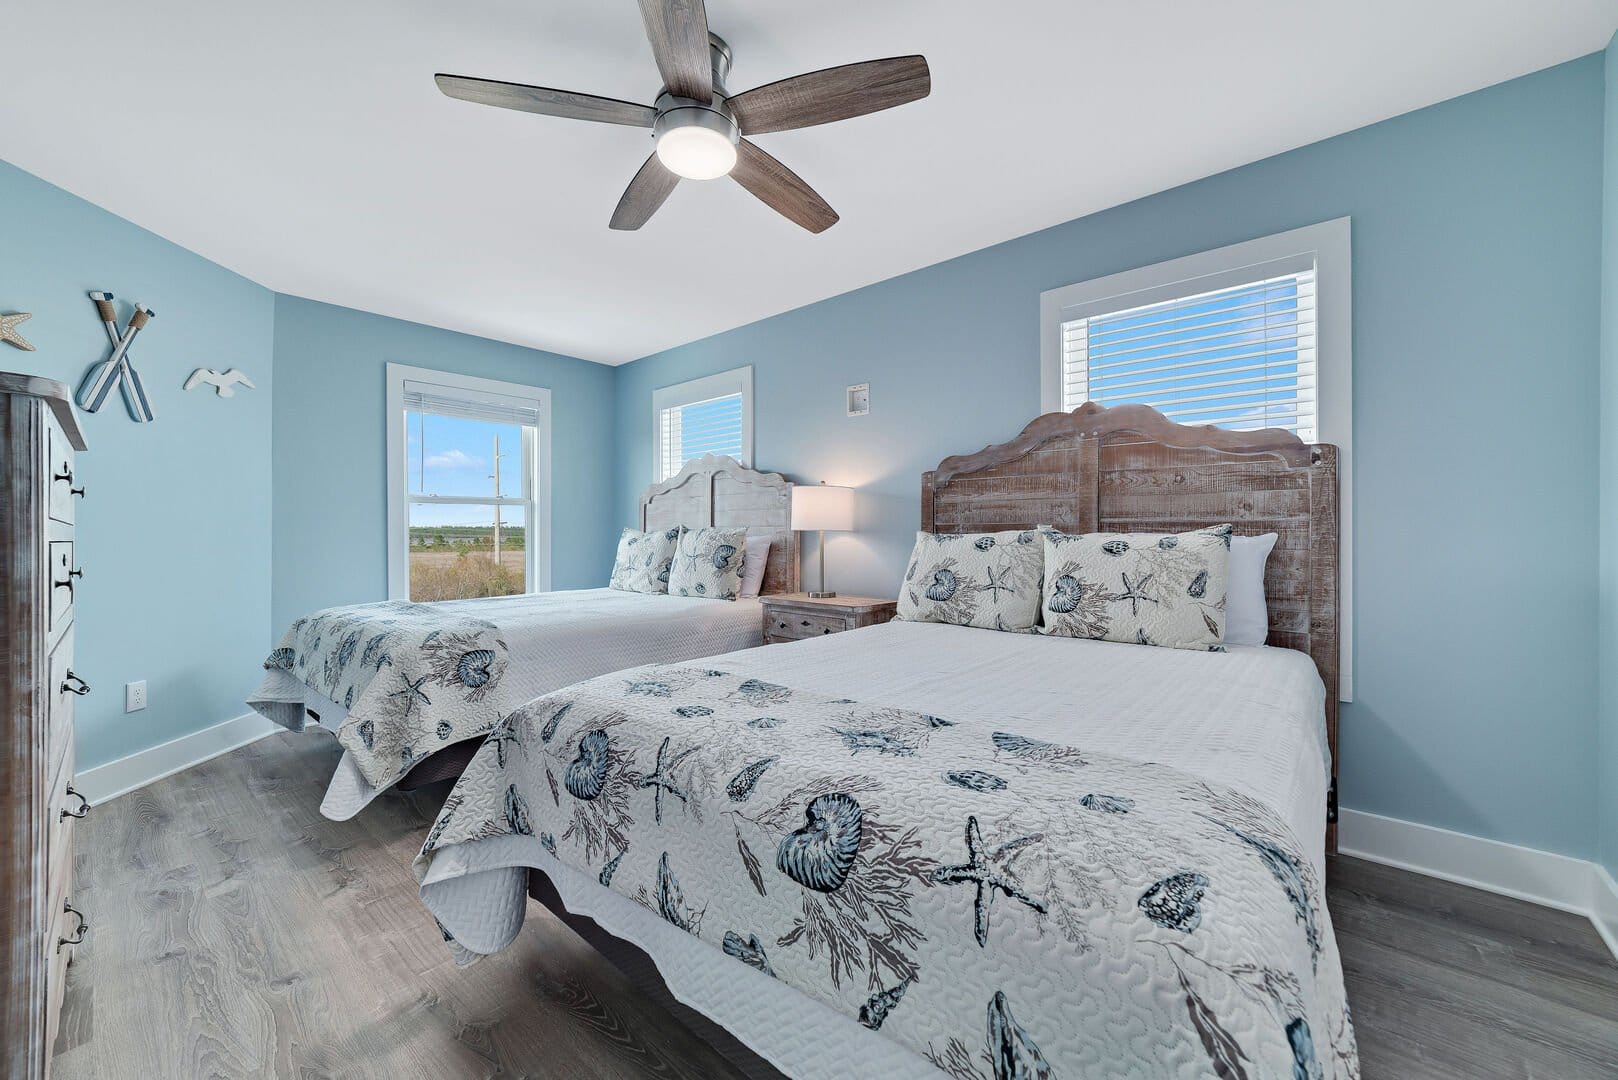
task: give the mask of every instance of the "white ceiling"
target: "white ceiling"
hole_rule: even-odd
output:
[[[833,64],[921,51],[930,59],[933,96],[886,113],[756,140],[819,190],[843,220],[817,237],[780,218],[730,181],[685,182],[640,233],[612,233],[606,225],[620,193],[651,148],[648,133],[482,107],[441,97],[431,75],[449,71],[651,102],[659,83],[634,0],[281,0],[271,4],[85,0],[8,5],[0,79],[0,156],[277,291],[616,364],[1601,49],[1618,22],[1613,0],[1132,0],[818,0],[708,0],[709,23],[734,47],[733,92]]]

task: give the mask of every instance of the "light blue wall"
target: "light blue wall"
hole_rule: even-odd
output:
[[[918,519],[920,474],[944,456],[1008,438],[1039,410],[1038,299],[1042,290],[1345,215],[1354,217],[1356,701],[1343,712],[1343,805],[1586,858],[1595,852],[1595,617],[1597,412],[1603,66],[1595,55],[638,361],[619,370],[618,514],[626,519],[651,473],[652,389],[747,363],[756,367],[756,464],[801,478],[859,485],[860,531],[829,544],[833,588],[892,595]],[[843,386],[869,381],[872,415],[846,418]]]
[[[283,295],[275,302],[274,490],[275,494],[273,608],[277,630],[313,608],[386,598],[385,364],[393,362],[550,388],[554,415],[552,438],[552,585],[557,588],[603,586],[610,572],[617,522],[613,498],[614,369],[580,360]]]
[[[1605,52],[1606,92],[1604,157],[1603,258],[1601,324],[1601,358],[1600,595],[1599,670],[1600,674],[1599,741],[1601,856],[1608,871],[1618,878],[1618,34]]]
[[[123,301],[142,300],[158,314],[132,350],[158,419],[150,425],[135,425],[116,396],[97,415],[80,414],[89,448],[77,466],[88,492],[78,511],[77,558],[85,572],[75,608],[76,668],[94,687],[77,705],[77,763],[83,770],[240,714],[270,629],[270,475],[273,293],[8,164],[0,163],[0,206],[5,214],[0,259],[0,310],[33,312],[21,329],[39,351],[28,353],[0,344],[0,369],[41,374],[77,386],[88,368],[110,350],[87,291],[109,289]],[[258,385],[224,401],[209,391],[182,392],[181,383],[195,367],[241,367]],[[149,708],[133,715],[123,713],[123,682],[147,679]]]

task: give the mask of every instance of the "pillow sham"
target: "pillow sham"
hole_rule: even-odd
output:
[[[678,540],[668,587],[669,593],[682,596],[734,600],[740,592],[746,535],[746,529],[701,528],[683,530]]]
[[[1263,646],[1267,639],[1268,624],[1267,601],[1264,584],[1266,562],[1278,539],[1278,534],[1271,532],[1254,537],[1233,535],[1230,548],[1224,644],[1235,645]]]
[[[1228,524],[1181,534],[1102,533],[1073,535],[1052,531],[1045,533],[1045,578],[1042,611],[1046,635],[1088,638],[1186,649],[1223,650],[1231,528]]]
[[[949,534],[918,533],[900,592],[895,618],[906,621],[945,623],[1016,632],[1033,632],[1039,614],[1044,557],[1041,535],[1036,529],[993,533]]]
[[[772,542],[769,538],[748,537],[746,541],[740,597],[755,597],[759,595],[767,567],[767,561]]]
[[[680,528],[643,532],[625,528],[621,534],[609,583],[609,588],[625,591],[654,594],[667,592],[671,564],[680,532]]]

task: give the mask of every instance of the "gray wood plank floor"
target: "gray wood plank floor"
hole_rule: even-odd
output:
[[[338,753],[329,736],[279,734],[95,809],[79,833],[75,892],[94,924],[73,962],[53,1069],[57,1080],[213,1077],[621,1077],[734,1078],[727,1064],[537,903],[515,946],[467,971],[456,970],[415,890],[409,867],[444,790],[386,796],[350,823],[327,822],[317,808]],[[1337,859],[1329,891],[1367,1080],[1482,1077],[1575,1078],[1618,1076],[1618,968],[1587,920],[1356,860]]]

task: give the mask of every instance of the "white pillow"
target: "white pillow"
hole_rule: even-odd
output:
[[[772,541],[768,538],[748,537],[744,551],[743,578],[740,593],[740,597],[755,597],[759,595],[767,565],[767,560]]]
[[[1266,561],[1278,539],[1276,533],[1267,533],[1256,537],[1233,536],[1230,553],[1226,601],[1225,644],[1263,646],[1267,638],[1268,625],[1267,602],[1264,587]]]

